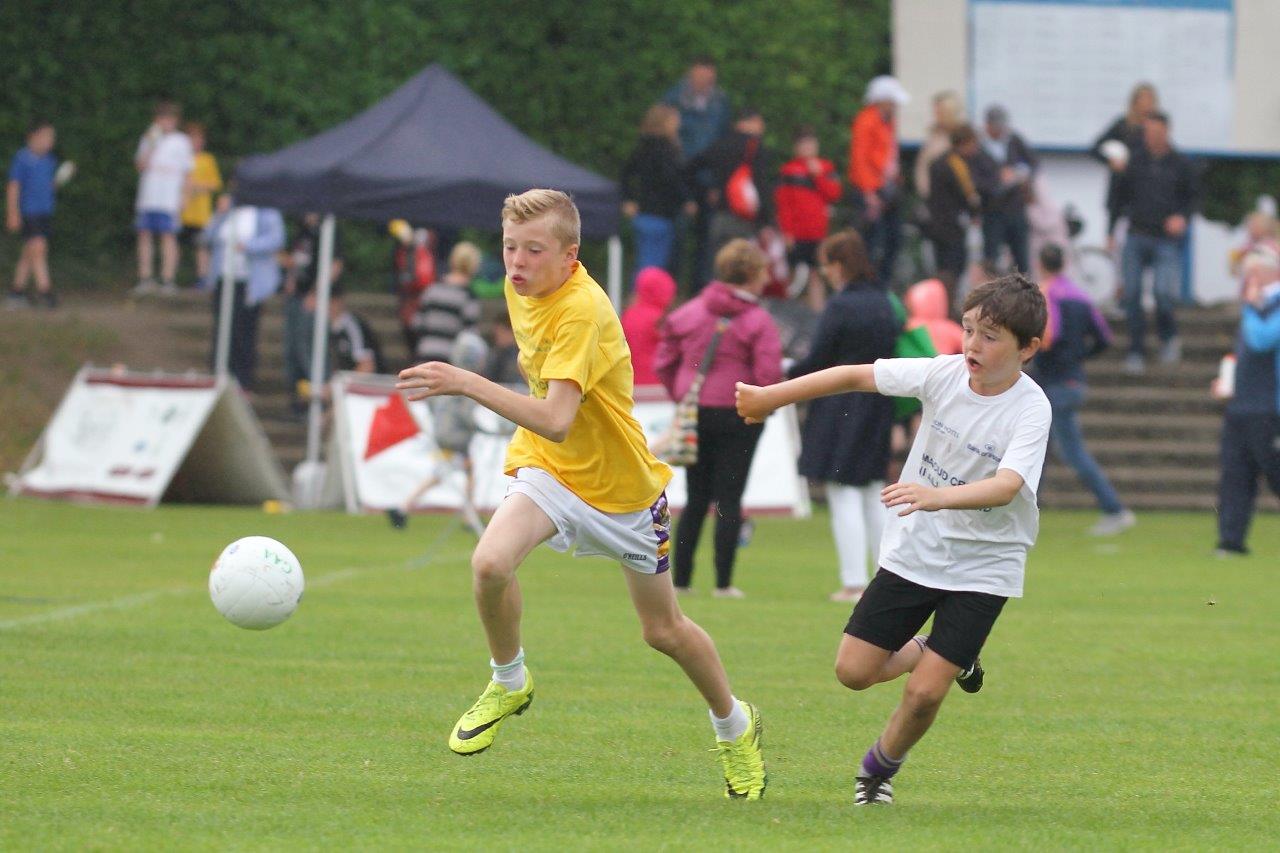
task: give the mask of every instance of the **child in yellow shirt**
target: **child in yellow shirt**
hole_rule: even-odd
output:
[[[502,211],[506,300],[530,394],[525,396],[458,367],[432,361],[402,371],[398,386],[412,401],[443,394],[464,395],[519,425],[507,452],[506,472],[515,478],[472,556],[476,603],[492,655],[493,681],[453,728],[449,743],[454,752],[468,756],[488,748],[506,717],[523,713],[533,701],[533,684],[520,642],[521,594],[515,572],[534,547],[544,542],[558,550],[619,560],[647,643],[679,663],[708,704],[725,773],[727,797],[759,799],[766,784],[759,711],[734,697],[712,639],[680,611],[668,570],[670,520],[665,493],[671,470],[652,456],[632,411],[633,368],[621,325],[606,295],[578,260],[580,216],[570,197],[559,191],[536,189],[508,197]]]

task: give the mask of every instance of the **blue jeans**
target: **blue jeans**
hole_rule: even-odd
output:
[[[1124,508],[1111,484],[1085,446],[1077,415],[1087,393],[1087,387],[1081,383],[1068,382],[1061,384],[1045,384],[1043,389],[1051,405],[1052,415],[1051,442],[1057,455],[1074,470],[1081,481],[1094,495],[1102,512],[1109,514],[1121,512]]]
[[[1129,351],[1141,355],[1145,354],[1146,320],[1142,304],[1142,280],[1145,269],[1151,266],[1154,270],[1154,288],[1157,333],[1161,341],[1168,341],[1178,333],[1173,308],[1180,292],[1182,275],[1182,243],[1177,240],[1130,232],[1122,252],[1123,294],[1130,340]]]
[[[636,255],[635,268],[637,272],[648,267],[659,267],[668,270],[675,233],[675,225],[674,220],[650,214],[639,213],[632,219],[632,226],[635,237],[635,247]]]
[[[1030,274],[1029,245],[1029,224],[1024,210],[1020,208],[1013,210],[984,213],[982,217],[983,250],[984,260],[994,269],[999,261],[1001,248],[1005,245],[1009,247],[1016,271],[1026,274]]]

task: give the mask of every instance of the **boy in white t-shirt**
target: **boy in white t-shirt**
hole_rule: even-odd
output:
[[[855,804],[892,803],[892,779],[911,748],[929,729],[953,680],[969,693],[981,689],[983,673],[977,657],[1007,598],[1021,596],[1026,555],[1039,530],[1036,496],[1051,424],[1051,408],[1039,386],[1021,371],[1039,348],[1047,317],[1046,302],[1036,284],[1015,273],[973,289],[963,304],[963,353],[926,359],[880,359],[873,364],[839,366],[765,388],[738,383],[738,412],[751,423],[761,421],[773,410],[801,400],[856,390],[922,399],[923,419],[899,481],[883,489],[882,502],[892,510],[881,541],[879,570],[850,616],[837,656],[837,679],[858,691],[910,672],[902,700],[881,736],[864,756],[856,783]],[[916,635],[932,614],[934,621],[931,635]]]
[[[178,105],[169,101],[162,101],[157,104],[152,124],[140,140],[135,156],[135,163],[140,175],[136,204],[136,223],[139,284],[134,289],[135,294],[155,293],[153,238],[158,235],[160,243],[162,291],[167,294],[176,293],[175,277],[179,260],[177,234],[181,226],[179,215],[190,194],[190,174],[194,166],[194,152],[189,138],[177,129],[181,114]]]

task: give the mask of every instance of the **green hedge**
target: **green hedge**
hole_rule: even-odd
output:
[[[888,67],[888,0],[793,0],[789,3],[644,0],[602,4],[567,2],[477,4],[468,0],[396,3],[361,0],[300,2],[220,0],[208,4],[159,0],[18,0],[0,4],[0,51],[7,69],[0,120],[5,156],[21,144],[24,125],[37,114],[56,121],[61,155],[79,162],[79,176],[60,193],[59,250],[105,260],[127,278],[132,205],[137,182],[131,156],[157,96],[172,95],[184,105],[185,116],[209,125],[209,147],[229,174],[237,158],[249,153],[272,150],[325,129],[373,103],[430,62],[442,62],[530,136],[576,162],[615,176],[634,139],[642,112],[680,76],[690,55],[707,52],[721,61],[721,80],[737,102],[757,103],[771,120],[770,136],[781,147],[796,123],[819,123],[830,151],[844,148],[848,121],[867,79]],[[349,228],[349,249],[370,279],[380,273],[385,255],[377,227]]]
[[[840,160],[847,145],[848,123],[869,77],[889,69],[889,0],[739,0],[632,0],[595,4],[554,0],[538,3],[421,2],[230,0],[200,3],[167,0],[16,0],[0,4],[0,54],[5,57],[6,81],[0,96],[0,151],[6,159],[21,144],[25,124],[38,114],[56,121],[61,155],[78,161],[81,173],[60,195],[58,256],[86,259],[107,278],[129,278],[133,197],[137,185],[131,156],[157,96],[170,95],[182,101],[186,116],[209,125],[209,145],[228,175],[244,154],[272,150],[325,129],[373,103],[430,62],[442,62],[530,136],[576,162],[615,176],[633,141],[642,111],[679,78],[690,56],[705,52],[720,60],[722,83],[737,103],[758,104],[769,121],[769,143],[784,151],[792,129],[803,122],[818,125],[826,153]],[[1207,213],[1232,220],[1261,191],[1276,187],[1280,166],[1233,161],[1210,166]],[[368,280],[378,280],[387,256],[380,226],[348,226],[348,246],[355,271]],[[600,255],[589,246],[588,261]]]

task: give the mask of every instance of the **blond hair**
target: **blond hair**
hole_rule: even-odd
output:
[[[581,227],[580,214],[569,195],[559,191],[548,189],[530,189],[523,193],[510,195],[505,200],[501,215],[502,222],[524,223],[547,216],[551,233],[564,247],[581,244]]]
[[[675,108],[660,102],[649,107],[640,123],[640,133],[644,135],[664,137],[678,140],[678,136],[674,129],[679,118],[679,113]]]
[[[478,247],[469,241],[461,241],[454,246],[450,253],[448,261],[450,272],[454,272],[469,278],[474,277],[478,270],[481,262],[481,253]]]
[[[739,237],[728,242],[716,253],[714,264],[717,278],[724,283],[741,286],[753,284],[768,265],[768,259],[760,248],[755,243]]]
[[[940,114],[938,125],[941,129],[949,131],[964,122],[963,105],[959,95],[955,91],[945,90],[935,94],[932,100],[935,107]]]

